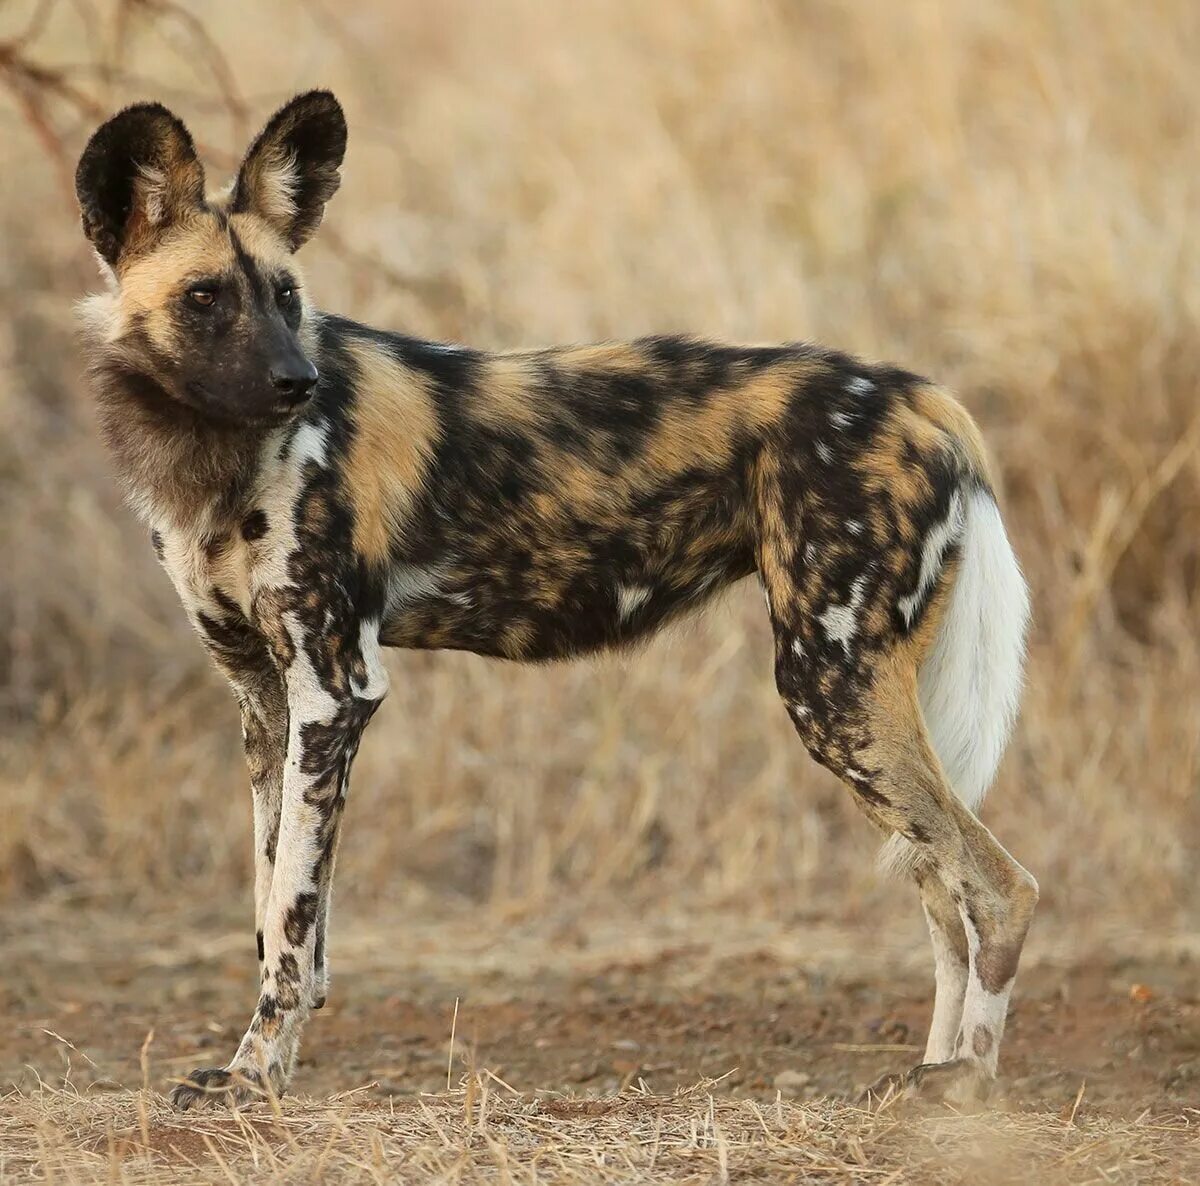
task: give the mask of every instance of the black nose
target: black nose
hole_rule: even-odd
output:
[[[307,399],[318,378],[318,372],[311,362],[304,360],[300,362],[272,368],[270,372],[271,383],[288,406],[295,406]]]

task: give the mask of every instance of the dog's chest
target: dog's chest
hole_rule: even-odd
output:
[[[295,528],[295,509],[304,488],[303,469],[308,457],[288,453],[278,441],[270,441],[265,449],[255,489],[236,516],[223,517],[219,523],[202,515],[191,525],[160,524],[154,532],[155,549],[193,624],[201,626],[200,615],[222,620],[237,615],[253,624],[256,600],[261,593],[289,584],[290,564],[299,545]]]
[[[246,619],[252,618],[254,546],[235,531],[205,534],[167,528],[155,531],[155,542],[160,561],[171,580],[193,625],[200,626],[203,617],[218,619],[226,617],[236,609]]]

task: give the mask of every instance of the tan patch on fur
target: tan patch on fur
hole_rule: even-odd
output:
[[[990,484],[991,480],[991,465],[987,450],[977,424],[963,405],[945,389],[932,384],[925,384],[913,393],[913,406],[916,411],[950,437],[971,464],[972,468]]]
[[[480,398],[472,410],[479,421],[493,428],[508,429],[515,427],[525,429],[535,426],[541,420],[541,411],[534,387],[536,375],[532,357],[527,354],[513,353],[491,357],[482,365],[478,383]]]
[[[548,520],[562,519],[564,508],[571,508],[572,512],[598,523],[616,523],[616,518],[623,510],[627,495],[626,491],[601,483],[601,476],[596,469],[572,455],[554,451],[546,457],[547,472],[552,476],[553,486],[550,492],[536,497],[532,502]]]
[[[779,477],[780,462],[776,451],[767,451],[760,457],[754,469],[752,480],[756,488],[755,501],[759,516],[758,529],[759,547],[756,557],[762,582],[771,597],[771,610],[780,621],[789,622],[793,620],[797,595],[796,583],[793,579],[794,552],[791,533],[788,528],[782,497],[782,484]]]
[[[643,465],[653,474],[665,477],[673,476],[697,465],[714,468],[727,464],[738,438],[746,431],[759,432],[782,419],[794,396],[798,385],[812,370],[798,364],[771,368],[751,378],[714,391],[699,409],[675,402],[665,405],[659,425],[647,444]]]
[[[519,620],[510,624],[506,629],[501,640],[501,649],[504,654],[513,659],[521,657],[528,649],[534,638],[535,632],[531,623],[523,620]]]
[[[265,272],[287,270],[298,277],[298,270],[294,258],[283,238],[263,219],[252,213],[240,213],[229,216],[229,224],[246,251]]]
[[[480,398],[472,410],[478,420],[493,427],[509,428],[514,426],[525,428],[536,426],[542,420],[542,408],[536,386],[538,380],[537,363],[541,360],[547,361],[560,371],[571,373],[593,370],[599,375],[645,373],[649,366],[642,353],[627,343],[602,343],[593,345],[545,350],[512,351],[491,356],[482,365],[478,383]]]
[[[551,352],[552,361],[561,368],[581,371],[593,369],[615,373],[642,373],[651,369],[644,353],[629,342],[604,342],[592,344],[559,348]],[[514,352],[510,357],[519,357],[522,352]]]
[[[355,341],[347,345],[358,372],[355,387],[356,398],[351,414],[354,431],[343,475],[354,510],[354,546],[369,563],[382,563],[387,557],[393,540],[401,532],[415,498],[423,484],[439,432],[429,381],[403,366],[383,349],[369,342]]]
[[[235,264],[234,250],[228,236],[216,217],[206,212],[199,212],[165,229],[153,249],[135,258],[122,271],[111,331],[116,338],[128,331],[134,318],[140,316],[150,339],[157,348],[168,354],[174,350],[175,302],[194,281],[228,272]]]
[[[928,501],[932,493],[929,476],[924,466],[914,466],[905,459],[905,446],[913,446],[921,456],[930,456],[947,445],[944,434],[930,421],[905,404],[898,402],[890,411],[887,422],[882,426],[871,448],[864,453],[858,465],[862,473],[864,490],[870,494],[886,491],[895,505],[902,509],[918,506]],[[910,516],[899,515],[894,529],[912,535],[915,529]]]

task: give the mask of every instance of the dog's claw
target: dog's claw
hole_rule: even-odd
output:
[[[903,1073],[886,1074],[869,1086],[858,1099],[859,1105],[871,1111],[886,1110],[898,1104],[907,1105],[918,1103],[949,1105],[961,1111],[971,1111],[986,1102],[994,1082],[977,1064],[965,1059],[956,1059],[942,1063],[923,1063]]]
[[[170,1101],[175,1108],[181,1111],[188,1111],[194,1104],[223,1103],[237,1107],[261,1096],[261,1090],[257,1085],[258,1076],[239,1073],[225,1068],[197,1068],[190,1073],[185,1081],[176,1084],[171,1090]]]

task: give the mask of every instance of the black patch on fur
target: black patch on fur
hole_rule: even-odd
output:
[[[854,794],[872,806],[883,808],[890,806],[891,802],[889,798],[869,783],[864,783],[851,779],[848,784]]]
[[[236,673],[269,671],[273,666],[265,637],[249,621],[236,603],[219,589],[212,589],[211,596],[222,612],[218,618],[201,611],[197,615],[199,627],[208,645],[220,662]]]
[[[295,956],[289,952],[285,952],[280,957],[275,979],[278,1005],[283,1010],[295,1009],[299,1003],[299,993],[300,977],[298,965]]]
[[[318,902],[316,893],[304,893],[299,895],[287,911],[284,922],[285,935],[289,943],[296,947],[302,946],[306,940],[309,931],[315,921]]]
[[[242,538],[248,542],[253,542],[265,536],[269,528],[268,517],[263,509],[255,509],[242,520],[241,529]]]
[[[240,238],[230,226],[228,233],[236,262],[245,276],[253,298],[259,309],[272,310],[275,306],[273,286],[263,274],[254,259],[246,250]]]

